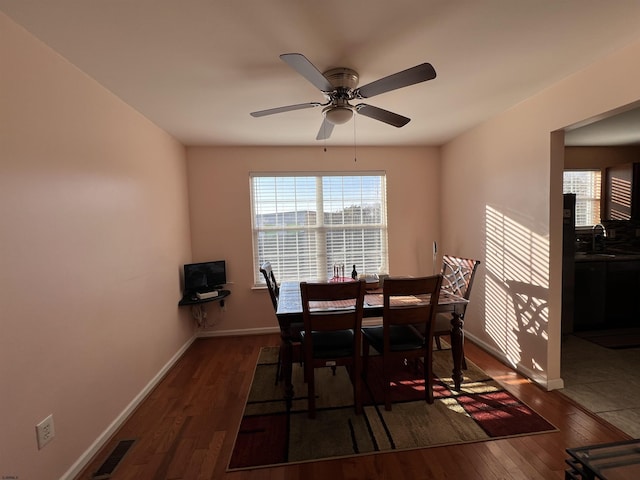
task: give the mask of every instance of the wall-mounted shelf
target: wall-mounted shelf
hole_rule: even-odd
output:
[[[225,298],[229,296],[231,292],[228,290],[219,290],[217,296],[204,299],[198,299],[197,296],[185,295],[178,304],[180,306],[191,306],[191,313],[193,317],[197,322],[199,327],[206,326],[205,320],[207,315],[203,308],[204,304],[212,302],[219,302],[221,308],[223,308]]]
[[[187,295],[183,296],[178,305],[181,306],[189,306],[198,305],[210,302],[221,302],[221,306],[224,306],[224,299],[229,296],[231,292],[228,290],[219,290],[217,296],[215,297],[204,299],[199,299],[195,296]]]

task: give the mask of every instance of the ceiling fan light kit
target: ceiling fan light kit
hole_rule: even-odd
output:
[[[385,77],[358,88],[359,74],[350,68],[335,68],[322,73],[303,55],[298,53],[282,54],[280,58],[321,91],[325,98],[325,103],[314,102],[293,105],[252,112],[252,116],[259,117],[291,111],[322,106],[324,118],[316,140],[326,140],[330,136],[334,125],[342,125],[352,119],[354,110],[360,114],[399,128],[407,124],[411,120],[401,115],[373,106],[361,103],[356,105],[349,104],[350,100],[367,98],[394,90],[436,78],[436,72],[429,63],[424,63],[400,72]]]
[[[343,106],[326,106],[323,110],[326,120],[335,125],[341,125],[348,122],[353,116],[353,112],[351,108]]]

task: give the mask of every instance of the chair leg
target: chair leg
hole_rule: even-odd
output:
[[[391,401],[391,396],[390,373],[390,368],[388,365],[388,360],[385,358],[383,358],[383,368],[384,388],[385,410],[390,411],[392,410]]]
[[[433,388],[433,367],[432,354],[430,359],[426,358],[428,354],[433,352],[428,352],[425,356],[424,366],[425,392],[425,398],[427,403],[432,404],[434,403]]]
[[[360,369],[354,367],[353,383],[354,387],[354,402],[355,410],[356,414],[360,414],[363,410],[362,393],[362,376],[360,371],[354,371]]]
[[[362,349],[362,378],[366,379],[367,377],[368,368],[369,354],[369,344],[366,338],[367,337],[363,338]]]
[[[315,389],[314,368],[312,364],[307,362],[305,365],[305,375],[307,379],[308,393],[308,417],[312,419],[315,418],[316,411],[315,398]]]
[[[277,385],[281,379],[281,371],[282,359],[281,350],[283,349],[279,349],[278,353],[277,366],[275,380],[275,384]]]

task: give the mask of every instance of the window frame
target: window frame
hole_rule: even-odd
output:
[[[575,228],[589,228],[601,222],[603,210],[603,186],[604,176],[601,168],[574,168],[570,169],[565,169],[563,172],[563,193],[575,193],[566,191],[565,188],[564,173],[587,173],[599,175],[599,188],[593,190],[597,195],[596,197],[584,196],[585,195],[580,196],[576,193],[575,222]],[[578,212],[580,207],[580,203],[585,204],[590,203],[596,205],[598,210],[591,215],[591,219],[593,223],[585,224],[578,224]],[[599,213],[600,218],[594,218]]]
[[[254,287],[263,287],[267,285],[259,270],[261,264],[265,261],[270,261],[275,270],[277,282],[292,280],[292,273],[285,273],[278,258],[261,258],[259,236],[261,232],[294,232],[306,231],[314,233],[315,241],[315,272],[319,278],[306,278],[302,275],[296,275],[295,280],[326,281],[331,271],[325,272],[323,266],[329,264],[329,254],[327,248],[330,242],[326,235],[333,231],[346,231],[353,229],[360,231],[372,230],[379,233],[380,247],[378,251],[381,264],[375,272],[367,271],[357,262],[358,273],[376,273],[388,271],[388,229],[386,171],[380,171],[289,171],[285,172],[249,172],[252,240],[252,251],[254,270]],[[315,224],[298,224],[290,226],[279,225],[269,226],[259,226],[257,217],[259,209],[255,202],[259,201],[255,191],[254,178],[282,178],[291,177],[303,179],[315,177],[316,182],[315,217]],[[327,201],[324,197],[322,186],[326,179],[336,177],[378,177],[380,182],[379,191],[379,222],[373,223],[325,223],[324,205]],[[344,275],[350,277],[353,266],[344,259],[339,264],[344,265]],[[366,240],[362,239],[362,255],[366,254]],[[342,209],[343,215],[349,207],[343,204]],[[363,190],[361,184],[357,194],[362,194]],[[296,263],[299,271],[300,259],[296,258]],[[344,199],[344,184],[340,191]],[[295,213],[309,211],[296,209]]]

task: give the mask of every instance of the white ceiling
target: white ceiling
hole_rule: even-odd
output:
[[[326,145],[352,145],[355,137],[358,145],[440,145],[482,121],[510,107],[640,37],[640,1],[629,0],[333,0],[0,0],[0,10],[166,131],[187,145],[317,145],[315,138],[321,123],[321,109],[303,110],[259,118],[250,117],[249,112],[280,106],[324,100],[319,91],[278,58],[281,53],[299,52],[305,55],[321,72],[333,67],[349,67],[360,72],[360,85],[427,61],[433,65],[438,78],[368,99],[367,103],[410,117],[413,121],[399,129],[357,114],[354,122],[336,128]]]

